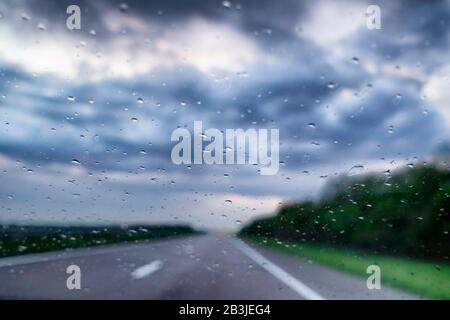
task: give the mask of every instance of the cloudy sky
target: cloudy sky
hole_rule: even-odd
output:
[[[450,1],[270,1],[266,0],[224,1],[217,0],[157,1],[40,1],[0,1],[0,223],[102,224],[107,223],[188,223],[197,227],[224,230],[236,229],[251,218],[273,213],[282,202],[317,197],[327,180],[343,173],[379,171],[422,161],[435,155],[449,139],[450,109]],[[173,165],[170,156],[172,131],[181,126],[192,130],[194,120],[202,120],[204,128],[278,128],[280,133],[280,171],[275,176],[261,176],[256,165]],[[366,25],[366,9],[372,3],[381,7],[381,30],[369,30]],[[81,30],[68,30],[66,8],[75,3],[81,8]]]

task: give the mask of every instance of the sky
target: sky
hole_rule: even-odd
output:
[[[231,1],[199,0],[177,1],[41,1],[5,0],[0,2],[0,223],[43,224],[188,224],[197,228],[227,232],[238,229],[253,219],[275,213],[278,207],[287,202],[318,198],[325,184],[338,176],[377,172],[422,162],[436,156],[448,145],[450,117],[450,1],[281,1],[269,0]],[[174,165],[171,160],[171,134],[177,127],[192,130],[194,121],[203,121],[203,128],[232,129],[278,129],[280,137],[280,170],[276,175],[262,176],[255,165]],[[66,8],[73,3],[81,7],[81,30],[68,30]],[[381,29],[368,29],[366,8],[374,3],[381,9]]]

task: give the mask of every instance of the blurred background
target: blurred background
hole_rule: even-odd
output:
[[[91,236],[118,226],[130,237],[129,226],[182,226],[180,232],[205,231],[236,234],[245,226],[244,235],[263,241],[313,243],[362,249],[378,253],[438,261],[430,269],[440,270],[450,256],[450,176],[448,170],[450,125],[450,3],[446,1],[376,1],[381,10],[381,30],[368,30],[366,10],[371,1],[198,1],[76,1],[81,9],[81,30],[68,30],[66,9],[73,1],[41,1],[5,0],[0,3],[0,218],[3,255],[31,252],[40,245],[17,236],[33,229],[48,235],[50,225],[57,240],[47,248],[61,246],[64,228],[91,227]],[[182,127],[192,130],[194,120],[203,120],[203,128],[278,128],[280,133],[280,171],[275,176],[261,176],[253,165],[173,165],[170,158],[172,130]],[[94,238],[91,243],[108,241]]]

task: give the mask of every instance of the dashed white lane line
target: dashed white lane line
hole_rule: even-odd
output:
[[[235,238],[232,242],[238,249],[271,274],[289,287],[301,296],[309,300],[325,300],[325,298],[320,295],[285,271],[267,259],[255,250],[248,246],[243,241]]]
[[[163,267],[163,264],[161,260],[156,260],[148,264],[142,266],[136,269],[132,272],[131,271],[131,276],[135,279],[141,279],[148,276],[153,273],[159,270]]]

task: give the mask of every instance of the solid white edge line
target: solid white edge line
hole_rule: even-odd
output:
[[[289,287],[297,293],[306,299],[311,300],[325,300],[325,298],[311,289],[307,286],[291,275],[270,261],[255,250],[250,247],[241,240],[237,239],[232,240],[232,241],[238,249],[271,274]]]

